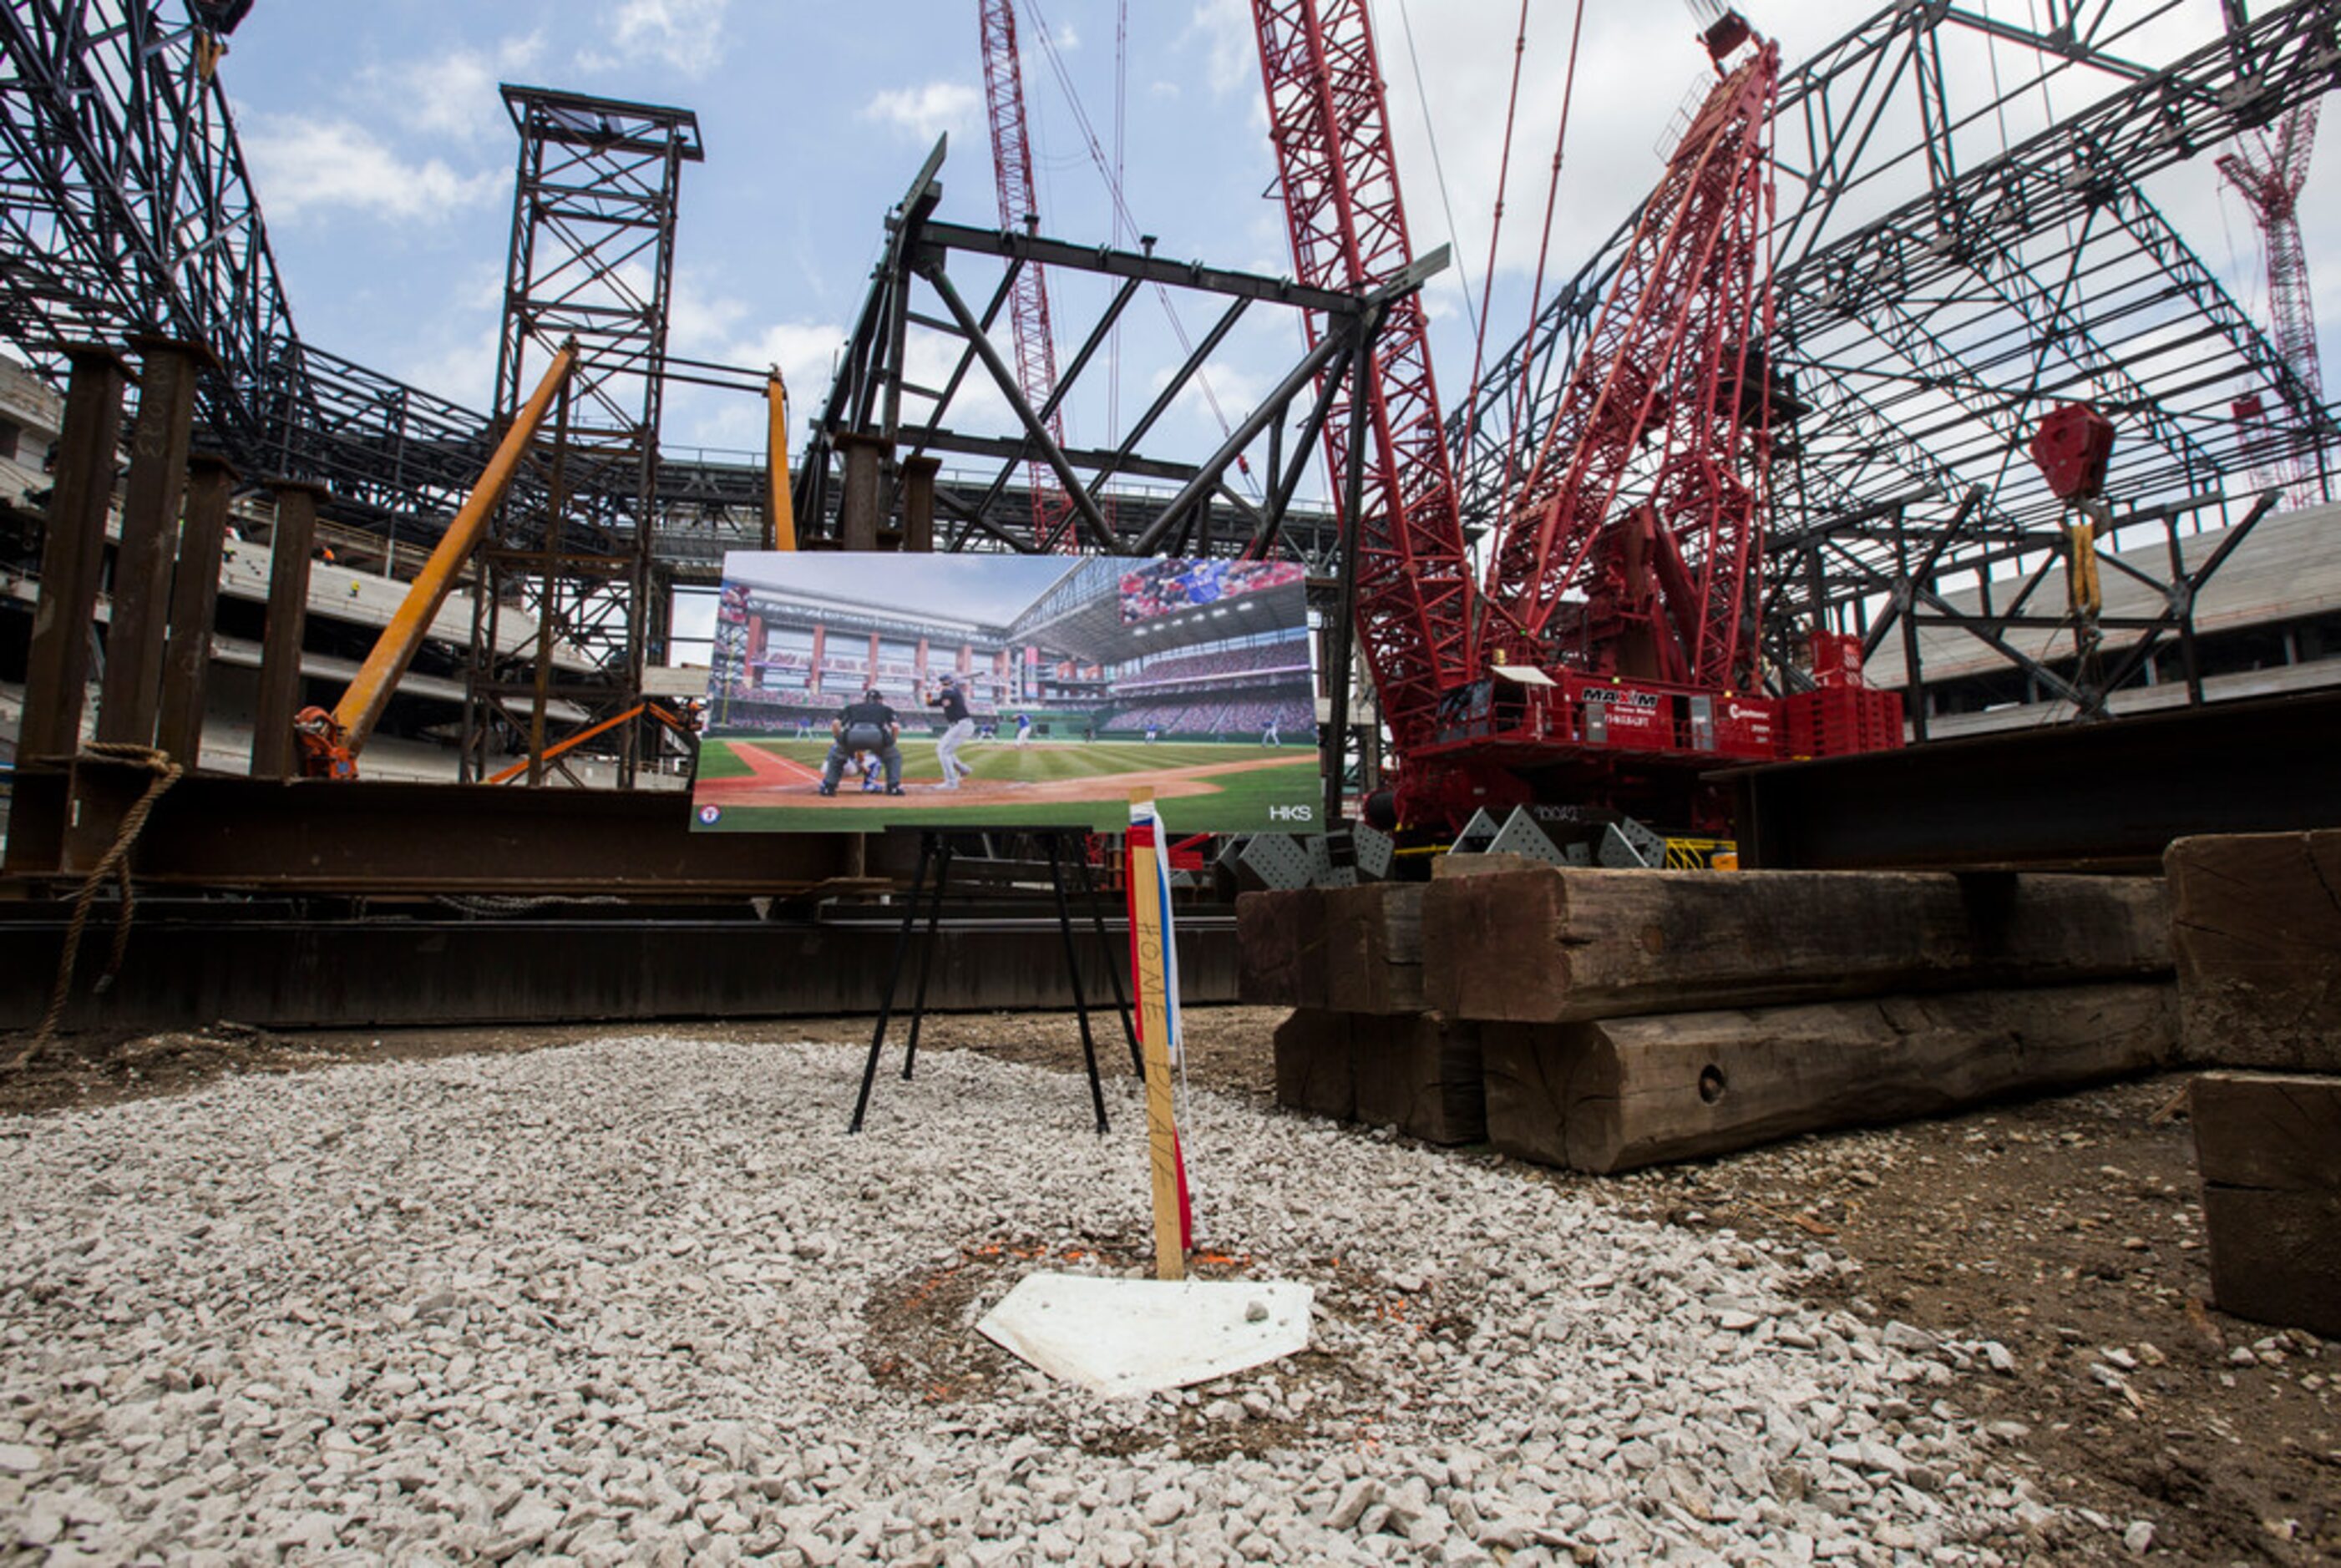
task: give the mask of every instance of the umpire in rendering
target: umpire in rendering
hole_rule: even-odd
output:
[[[860,700],[847,704],[832,722],[832,744],[827,755],[819,793],[823,796],[835,796],[845,762],[853,755],[874,753],[883,764],[887,795],[902,795],[901,777],[902,759],[898,745],[900,719],[876,689],[864,690]]]

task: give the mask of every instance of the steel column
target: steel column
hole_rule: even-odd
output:
[[[205,703],[205,684],[218,592],[220,562],[231,498],[239,474],[227,459],[214,452],[198,452],[190,456],[184,523],[171,602],[170,628],[164,655],[156,746],[191,770],[199,766]]]
[[[903,508],[902,549],[908,552],[931,553],[934,546],[934,510],[936,478],[941,463],[939,458],[921,455],[907,459],[902,465]]]
[[[166,338],[142,336],[131,339],[142,358],[141,393],[133,432],[131,462],[124,497],[97,735],[99,741],[144,746],[153,742],[158,707],[173,560],[191,434],[199,363],[211,356],[200,346]]]
[[[301,704],[301,662],[315,522],[315,501],[324,490],[303,481],[272,480],[277,516],[271,540],[272,571],[254,719],[251,771],[254,778],[285,779],[299,773],[292,723]]]
[[[845,431],[836,437],[836,446],[845,455],[846,470],[839,520],[842,548],[853,551],[869,551],[877,550],[881,514],[881,490],[882,461],[892,446],[882,437]]]
[[[125,362],[111,349],[78,344],[68,351],[72,368],[44,544],[43,574],[27,659],[24,711],[17,749],[18,759],[68,754],[78,748],[88,669],[89,644],[121,424],[124,389],[131,375]]]

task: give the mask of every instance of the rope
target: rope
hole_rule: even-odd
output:
[[[51,1041],[66,1007],[82,938],[100,886],[111,876],[117,880],[120,904],[108,966],[92,991],[98,995],[109,988],[124,962],[135,907],[128,856],[157,800],[184,775],[184,769],[159,749],[126,743],[90,742],[83,755],[139,764],[153,775],[145,790],[124,818],[114,843],[91,870],[76,898],[48,1007],[29,1044],[6,1065],[9,1072],[20,1071],[39,1055]]]
[[[1461,244],[1416,46],[1407,0],[1399,0],[1398,7],[1449,239],[1459,254]],[[1484,352],[1486,299],[1474,302],[1466,275],[1458,268],[1456,281],[1476,342],[1472,387],[1475,399],[1479,375],[1479,355]],[[1500,233],[1504,208],[1503,194],[1505,184],[1503,169],[1508,168],[1511,131],[1511,113],[1508,108],[1504,157],[1499,171],[1494,211],[1494,230],[1490,237],[1489,269],[1491,280],[1497,235]],[[1513,101],[1516,105],[1519,70],[1519,53],[1525,50],[1525,25],[1528,0],[1522,0],[1521,35],[1517,45],[1513,78]]]
[[[1477,407],[1482,382],[1487,326],[1491,308],[1493,282],[1505,210],[1505,200],[1525,49],[1529,1],[1522,0],[1515,43],[1515,53],[1507,104],[1485,277],[1479,308],[1471,322],[1475,335],[1474,360],[1465,403],[1467,414]],[[1408,44],[1410,56],[1415,44],[1408,23]],[[1421,90],[1419,61],[1416,65],[1418,91]],[[1443,202],[1446,191],[1441,172],[1441,194]],[[1449,217],[1450,233],[1455,229],[1450,211]],[[1469,295],[1467,281],[1465,290],[1468,310]],[[1401,0],[1401,19],[1406,21],[1406,13]],[[1426,101],[1424,111],[1427,121],[1429,113]]]
[[[1563,166],[1585,8],[1584,0],[1578,0],[1572,23],[1559,118],[1556,134],[1536,269],[1529,309],[1529,332],[1533,334],[1539,316],[1557,201],[1558,184]],[[1513,437],[1506,445],[1506,473],[1501,503],[1509,509],[1515,496],[1536,481],[1541,471],[1546,454],[1541,445],[1529,471],[1523,476],[1518,470],[1519,437],[1530,412],[1529,367],[1533,352],[1524,354],[1514,389]],[[1490,554],[1490,571],[1494,569],[1494,555]]]

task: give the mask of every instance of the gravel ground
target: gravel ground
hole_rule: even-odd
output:
[[[926,1057],[915,1085],[882,1078],[869,1133],[842,1133],[860,1060],[852,1046],[633,1037],[518,1054],[374,1063],[221,1080],[193,1091],[0,1124],[0,1175],[12,1196],[0,1254],[0,1509],[22,1561],[2015,1561],[2087,1530],[2000,1462],[2009,1451],[1957,1414],[1968,1384],[2009,1376],[2007,1352],[1826,1305],[1843,1264],[1818,1245],[1643,1220],[1507,1162],[1456,1157],[1269,1112],[1249,1099],[1196,1092],[1187,1129],[1210,1272],[1306,1280],[1320,1298],[1310,1354],[1171,1399],[1107,1403],[1025,1373],[969,1327],[1026,1270],[1133,1268],[1145,1255],[1143,1147],[1132,1085],[1111,1079],[1115,1136],[1090,1135],[1084,1093],[1059,1073],[958,1051]]]

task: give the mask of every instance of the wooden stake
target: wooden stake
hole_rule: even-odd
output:
[[[1154,1236],[1158,1278],[1173,1281],[1185,1278],[1180,1209],[1175,1117],[1169,1041],[1169,1011],[1163,979],[1166,947],[1155,858],[1161,846],[1138,844],[1135,834],[1128,840],[1127,877],[1133,918],[1134,981],[1144,1062]],[[1138,789],[1130,795],[1133,805],[1151,802],[1151,791]]]

